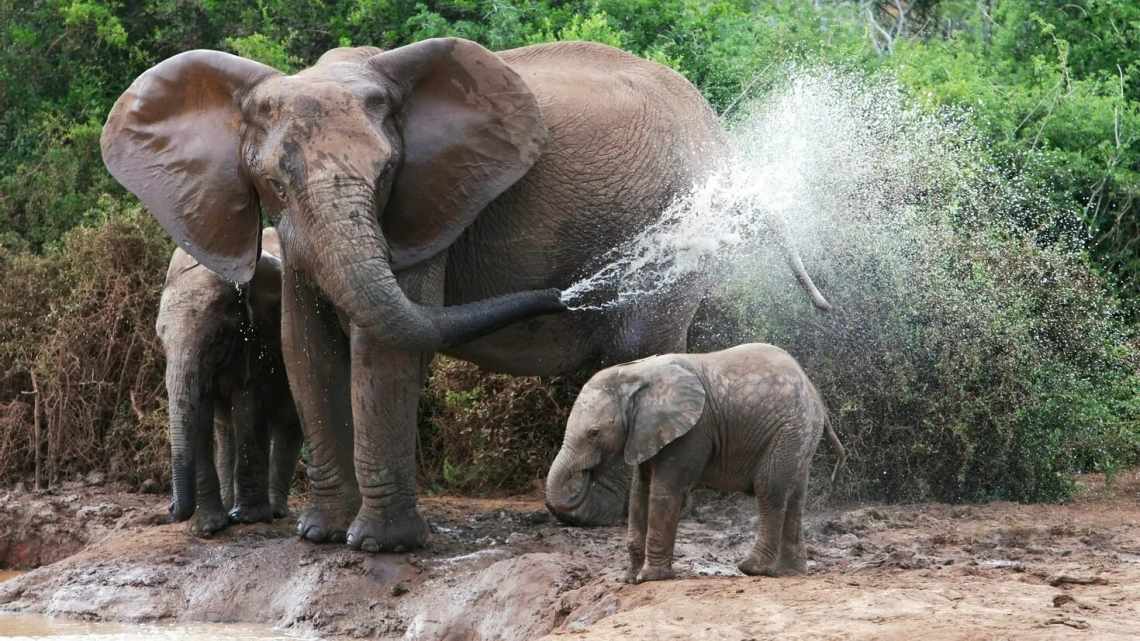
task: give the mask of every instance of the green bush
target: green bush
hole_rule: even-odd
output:
[[[509,494],[533,489],[535,481],[545,477],[547,467],[561,446],[563,427],[578,391],[585,380],[585,375],[562,377],[517,377],[485,373],[469,363],[441,357],[434,362],[421,407],[418,448],[420,484],[429,491],[472,494]]]
[[[98,166],[97,131],[115,98],[143,69],[187,48],[214,48],[246,55],[290,72],[304,66],[331,47],[358,44],[392,47],[427,37],[449,35],[472,38],[496,50],[556,39],[589,39],[613,44],[674,67],[691,79],[721,112],[739,104],[741,96],[761,96],[779,77],[782,63],[797,61],[896,73],[917,99],[933,107],[960,106],[974,111],[998,161],[1023,176],[1057,205],[1079,212],[1092,237],[1093,259],[1119,280],[1118,292],[1133,298],[1140,273],[1136,204],[1140,183],[1140,102],[1137,22],[1140,8],[1130,0],[1060,3],[1037,0],[997,0],[990,11],[972,0],[912,1],[902,23],[893,13],[851,0],[807,3],[793,0],[759,3],[741,0],[466,0],[462,2],[266,0],[253,4],[237,1],[106,3],[83,0],[47,0],[35,3],[0,1],[0,146],[6,150],[0,161],[0,243],[39,250],[73,226],[90,222],[89,211],[103,194],[127,197]]]

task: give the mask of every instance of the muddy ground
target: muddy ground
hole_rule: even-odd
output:
[[[697,492],[680,531],[676,564],[681,580],[632,586],[622,585],[624,546],[621,528],[570,529],[551,520],[536,497],[501,500],[423,498],[422,507],[433,528],[430,548],[411,555],[370,555],[300,542],[292,536],[292,519],[269,525],[235,527],[211,540],[194,539],[183,525],[154,525],[166,504],[162,497],[119,493],[105,488],[75,487],[50,495],[0,491],[0,567],[55,562],[0,584],[0,609],[119,621],[193,621],[267,623],[324,637],[473,640],[718,639],[1137,639],[1140,635],[1140,471],[1119,476],[1108,490],[1098,478],[1085,479],[1083,493],[1069,505],[866,505],[816,511],[806,519],[810,571],[805,577],[778,579],[740,577],[734,567],[751,545],[756,516],[750,498]]]

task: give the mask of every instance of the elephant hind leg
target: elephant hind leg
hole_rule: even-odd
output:
[[[269,504],[267,479],[268,473],[269,438],[266,421],[259,406],[255,387],[239,390],[233,397],[233,414],[234,430],[238,447],[237,457],[235,501],[230,513],[231,521],[242,523],[268,522],[273,518]]]
[[[802,479],[797,482],[790,496],[786,510],[778,560],[778,565],[783,574],[803,574],[806,570],[806,561],[802,538],[802,518],[808,481],[806,473]]]
[[[781,564],[781,553],[786,522],[788,518],[793,480],[780,473],[780,465],[775,461],[778,457],[777,446],[764,457],[754,481],[754,490],[757,500],[759,524],[757,537],[749,556],[737,566],[744,574],[752,576],[781,576],[791,573]]]
[[[271,431],[271,439],[269,482],[269,500],[274,518],[282,518],[288,515],[288,499],[302,443],[302,434],[300,425],[292,405],[292,399],[286,396],[284,401],[289,405],[275,415]]]

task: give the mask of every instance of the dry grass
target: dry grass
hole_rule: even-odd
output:
[[[68,235],[61,247],[41,255],[0,255],[0,281],[10,285],[0,291],[0,352],[6,367],[0,377],[0,482],[28,481],[36,475],[38,444],[40,476],[46,485],[96,471],[109,478],[137,483],[149,477],[164,482],[168,474],[164,403],[162,353],[153,326],[170,247],[159,227],[147,216],[128,212],[97,228],[76,230]]]

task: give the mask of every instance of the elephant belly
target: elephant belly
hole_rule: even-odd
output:
[[[585,366],[594,356],[589,333],[583,330],[586,324],[568,316],[564,317],[548,316],[538,317],[511,325],[492,334],[445,351],[446,355],[472,362],[486,370],[515,375],[556,375],[570,372]]]
[[[754,483],[750,474],[739,470],[724,470],[714,466],[710,466],[705,471],[700,480],[700,485],[707,488],[724,492],[740,492],[750,495],[754,494]]]

